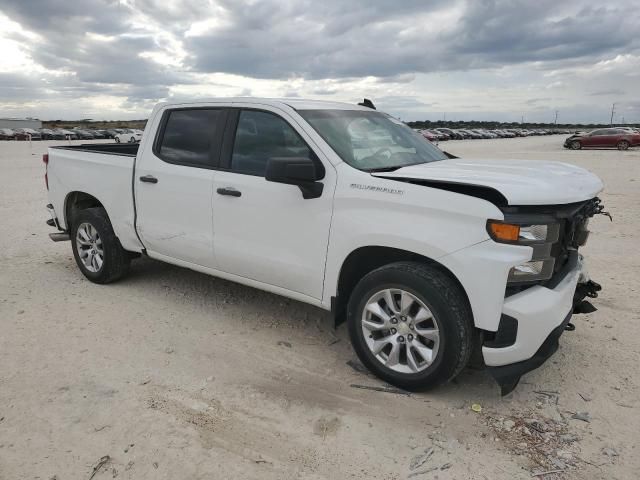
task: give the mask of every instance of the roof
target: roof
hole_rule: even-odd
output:
[[[371,109],[354,104],[317,100],[294,98],[273,98],[251,97],[218,97],[216,98],[204,98],[196,100],[168,102],[164,102],[163,105],[179,105],[209,103],[236,103],[269,105],[279,107],[288,106],[296,110],[358,110],[371,111]]]

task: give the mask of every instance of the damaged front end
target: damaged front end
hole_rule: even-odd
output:
[[[505,221],[522,225],[547,225],[547,230],[554,232],[553,237],[547,237],[547,243],[530,242],[534,251],[531,263],[541,264],[540,273],[535,280],[530,280],[524,275],[511,277],[505,292],[504,314],[497,332],[486,335],[482,348],[486,358],[488,348],[494,360],[498,358],[502,351],[507,352],[525,346],[531,349],[524,360],[506,364],[496,362],[486,368],[501,387],[502,396],[510,393],[517,385],[522,375],[540,366],[558,349],[560,337],[565,330],[572,331],[576,327],[570,322],[573,314],[590,313],[596,310],[589,300],[597,297],[602,288],[599,284],[590,279],[578,250],[586,244],[589,234],[588,228],[589,219],[599,214],[611,217],[604,209],[600,198],[594,198],[588,201],[570,205],[539,207],[504,207]],[[547,304],[545,308],[538,305]]]

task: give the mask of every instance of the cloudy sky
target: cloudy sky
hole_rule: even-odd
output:
[[[428,119],[491,119],[511,121],[552,121],[557,109],[559,122],[608,122],[612,103],[617,103],[615,121],[640,122],[640,6],[637,0],[611,0],[604,2],[577,0],[272,0],[0,0],[0,116],[30,116],[46,119],[120,119],[145,118],[156,101],[218,96],[301,97],[355,102],[366,96],[385,110],[405,120]]]

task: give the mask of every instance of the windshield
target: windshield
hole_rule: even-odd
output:
[[[445,154],[417,133],[400,121],[386,114],[375,111],[347,110],[300,110],[300,114],[323,138],[346,163],[358,169],[368,171],[394,169],[405,166],[448,159]]]

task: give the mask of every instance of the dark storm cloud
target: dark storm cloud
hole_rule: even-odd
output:
[[[133,13],[130,8],[115,0],[85,0],[81,3],[57,0],[0,1],[3,14],[21,25],[24,29],[39,35],[39,41],[28,41],[26,35],[14,34],[14,38],[19,39],[33,60],[45,68],[69,74],[67,87],[77,92],[112,93],[125,96],[130,90],[136,98],[163,98],[159,93],[166,94],[169,85],[189,82],[170,70],[149,59],[139,57],[139,53],[157,50],[157,44],[154,38],[133,28],[129,22]],[[29,86],[42,84],[29,77],[26,82]],[[115,84],[123,84],[120,88],[104,87]],[[64,91],[65,85],[56,85]],[[144,88],[149,93],[141,93]]]
[[[415,16],[429,11],[440,12],[451,6],[451,2],[430,2],[427,9],[424,2],[342,2],[334,1],[297,3],[293,6],[264,2],[253,3],[249,6],[240,2],[225,1],[224,25],[207,34],[186,39],[186,43],[194,69],[209,72],[227,72],[262,78],[306,77],[312,79],[371,76],[386,78],[419,72],[480,68],[531,61],[573,61],[579,58],[598,58],[601,54],[638,48],[637,31],[639,12],[623,2],[596,8],[585,6],[585,2],[475,0],[466,2],[463,15],[455,24],[447,25],[444,32],[435,36],[432,31],[443,26]]]

